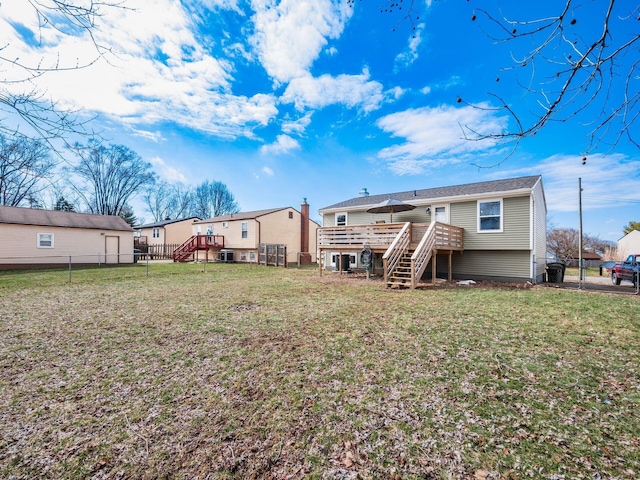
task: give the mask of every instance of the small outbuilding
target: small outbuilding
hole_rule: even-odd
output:
[[[90,214],[62,211],[0,206],[0,268],[5,269],[44,266],[52,266],[71,263],[76,264],[117,264],[134,263],[133,243],[133,228],[118,216]]]

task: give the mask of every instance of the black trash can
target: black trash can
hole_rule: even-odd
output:
[[[139,249],[134,249],[133,252],[134,252],[133,259],[133,263],[137,263],[140,255],[141,254],[141,250]]]
[[[553,262],[546,265],[547,277],[547,281],[550,283],[564,283],[564,276],[566,267],[563,263],[557,262]]]

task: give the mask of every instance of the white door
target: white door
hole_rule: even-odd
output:
[[[449,220],[448,209],[446,205],[442,205],[440,206],[434,206],[433,209],[433,221],[444,223],[449,223]]]
[[[105,242],[106,264],[119,263],[119,236],[105,236]]]

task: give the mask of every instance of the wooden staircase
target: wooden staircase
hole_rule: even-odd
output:
[[[207,251],[207,256],[210,249],[218,250],[224,248],[224,236],[218,235],[194,235],[174,250],[173,255],[173,261],[178,262],[193,261],[195,257],[195,252],[201,250]]]
[[[432,261],[432,284],[435,285],[435,256],[439,253],[449,253],[449,280],[452,276],[451,267],[451,257],[454,251],[463,251],[463,228],[437,222],[432,222],[424,233],[418,230],[412,231],[410,223],[405,224],[383,256],[385,279],[388,288],[416,288],[430,260]]]
[[[391,288],[412,288],[412,265],[411,258],[414,252],[414,249],[407,249],[401,256],[395,268],[388,277],[387,282],[387,286]]]

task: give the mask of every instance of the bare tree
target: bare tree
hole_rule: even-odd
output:
[[[533,121],[528,122],[499,94],[491,94],[498,104],[498,109],[509,113],[517,127],[513,130],[476,137],[519,141],[523,138],[533,136],[551,123],[572,121],[584,123],[588,139],[584,154],[603,146],[610,148],[625,139],[640,148],[640,144],[632,129],[640,114],[640,90],[637,83],[640,72],[640,30],[636,27],[640,6],[617,0],[566,0],[557,4],[555,12],[543,18],[538,17],[514,19],[500,12],[495,13],[479,8],[474,11],[471,20],[484,18],[486,33],[497,42],[518,43],[518,48],[527,45],[521,54],[512,53],[511,63],[501,70],[505,74],[510,71],[519,74],[514,77],[528,96],[535,96],[538,106]]]
[[[151,214],[156,222],[164,220],[175,219],[179,219],[189,215],[193,204],[193,190],[181,184],[170,184],[166,182],[158,182],[153,188],[149,188],[145,193],[143,198],[147,207],[147,211]]]
[[[10,137],[0,134],[0,205],[15,206],[25,205],[36,206],[42,204],[38,198],[41,191],[47,187],[44,181],[50,177],[55,166],[55,162],[50,157],[48,148],[40,141],[21,136]]]
[[[567,262],[571,259],[578,258],[579,254],[579,231],[571,228],[556,228],[548,232],[547,237],[547,250],[553,253],[560,261]],[[603,242],[596,236],[587,235],[583,234],[582,244],[583,246],[583,251],[604,251],[607,246],[607,242]]]
[[[627,141],[639,148],[638,128],[634,129],[640,115],[640,89],[637,84],[640,73],[640,31],[638,24],[640,5],[636,2],[625,2],[621,0],[566,0],[550,3],[548,12],[540,14],[540,8],[530,8],[526,18],[515,18],[507,12],[514,7],[510,2],[503,2],[503,8],[496,11],[476,7],[469,15],[471,21],[477,21],[489,40],[496,44],[510,45],[510,51],[495,79],[498,86],[513,81],[528,100],[521,105],[499,93],[488,93],[496,106],[488,107],[472,104],[461,95],[456,100],[480,109],[506,113],[512,118],[514,127],[505,131],[482,133],[462,124],[465,138],[476,141],[490,139],[498,142],[513,143],[514,151],[522,139],[534,136],[551,124],[570,122],[584,126],[586,139],[583,155],[600,148],[611,149],[621,141]],[[379,11],[399,19],[394,27],[406,22],[415,31],[422,3],[415,0],[386,0]],[[533,111],[529,99],[534,99],[538,109]],[[346,0],[352,7],[357,0]]]
[[[222,215],[239,212],[239,207],[233,195],[224,183],[217,181],[210,182],[206,181],[196,187],[194,193],[192,214],[202,219],[205,219]]]
[[[122,145],[113,145],[105,146],[93,140],[86,146],[77,144],[72,148],[79,162],[73,167],[69,169],[72,174],[80,178],[80,182],[73,182],[72,187],[85,204],[88,210],[92,213],[114,215],[121,215],[130,200],[134,198],[141,190],[155,182],[155,175],[151,169],[151,165],[143,160],[137,153]]]
[[[37,41],[41,41],[44,29],[53,29],[66,35],[69,31],[85,33],[89,36],[95,48],[95,57],[84,61],[61,52],[51,58],[41,58],[31,63],[13,55],[9,44],[0,45],[0,69],[3,73],[0,83],[0,113],[6,118],[0,118],[0,133],[15,133],[19,128],[15,120],[21,119],[44,139],[62,138],[71,133],[85,133],[86,122],[80,121],[75,110],[60,108],[55,100],[49,97],[46,91],[37,87],[37,82],[40,77],[60,71],[77,69],[89,67],[108,52],[110,48],[97,42],[94,32],[98,29],[98,20],[110,8],[124,8],[123,2],[63,0],[29,0],[23,3],[33,11],[34,24],[23,26],[29,29]],[[7,116],[13,125],[6,124]]]

